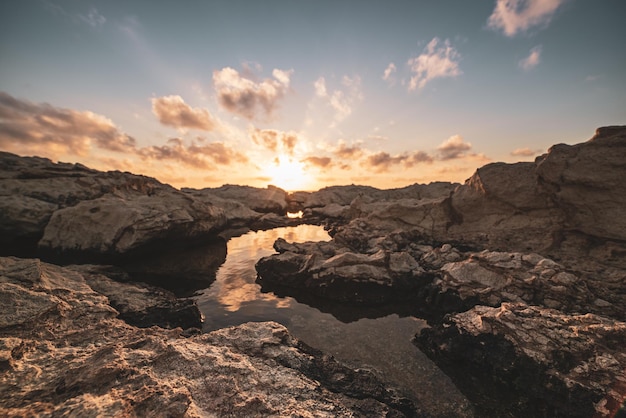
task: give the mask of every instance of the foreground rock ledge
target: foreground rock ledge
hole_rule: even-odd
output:
[[[181,336],[181,329],[168,330],[156,327],[141,329],[131,326],[117,318],[118,312],[110,306],[107,298],[93,290],[80,272],[29,259],[0,258],[0,373],[0,415],[14,417],[39,415],[52,416],[137,416],[178,417],[231,416],[314,416],[318,417],[355,416],[416,416],[414,405],[387,388],[369,372],[347,368],[298,341],[282,326],[273,322],[248,324],[187,338]]]
[[[450,316],[442,326],[424,329],[416,338],[417,345],[431,357],[436,359],[439,366],[464,387],[469,397],[481,405],[494,405],[488,412],[495,415],[570,417],[598,417],[613,416],[623,401],[626,394],[626,323],[591,314],[579,315],[567,315],[557,310],[517,303],[504,303],[499,307],[477,306],[465,312]]]

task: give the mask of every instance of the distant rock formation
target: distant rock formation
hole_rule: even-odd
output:
[[[174,242],[179,246],[213,238],[226,229],[246,227],[264,228],[298,221],[290,221],[284,216],[287,205],[284,191],[273,187],[258,189],[241,186],[226,186],[216,189],[192,190],[181,191],[148,177],[119,172],[100,172],[77,164],[53,163],[47,159],[35,157],[22,157],[0,151],[0,255],[51,255],[64,258],[68,261],[79,260],[103,261],[150,252]]]

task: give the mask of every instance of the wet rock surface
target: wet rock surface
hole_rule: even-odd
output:
[[[48,416],[234,416],[415,416],[415,408],[411,402],[387,388],[371,372],[348,368],[297,340],[282,326],[272,322],[249,324],[185,338],[179,328],[171,330],[155,327],[140,329],[123,322],[107,297],[91,288],[88,281],[99,282],[101,290],[107,286],[101,276],[85,280],[83,273],[34,260],[13,258],[0,258],[0,297],[3,307],[0,317],[0,394],[3,400],[0,411],[3,416],[43,415]]]

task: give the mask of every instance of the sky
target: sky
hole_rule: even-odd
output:
[[[68,162],[78,162],[100,170],[119,170],[152,176],[176,187],[218,187],[226,183],[264,187],[270,184],[289,190],[316,190],[329,185],[363,184],[386,189],[436,181],[464,182],[478,168],[490,162],[532,161],[555,143],[580,143],[592,137],[597,127],[626,124],[626,2],[622,0],[547,0],[279,1],[3,0],[0,4],[0,150]]]

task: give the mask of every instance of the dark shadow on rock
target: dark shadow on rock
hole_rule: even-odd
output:
[[[199,290],[209,287],[216,280],[216,272],[226,259],[227,247],[225,240],[220,238],[194,246],[175,249],[171,247],[167,250],[163,249],[151,255],[123,261],[119,265],[129,276],[131,280],[144,282],[167,289],[180,297],[190,296]]]

